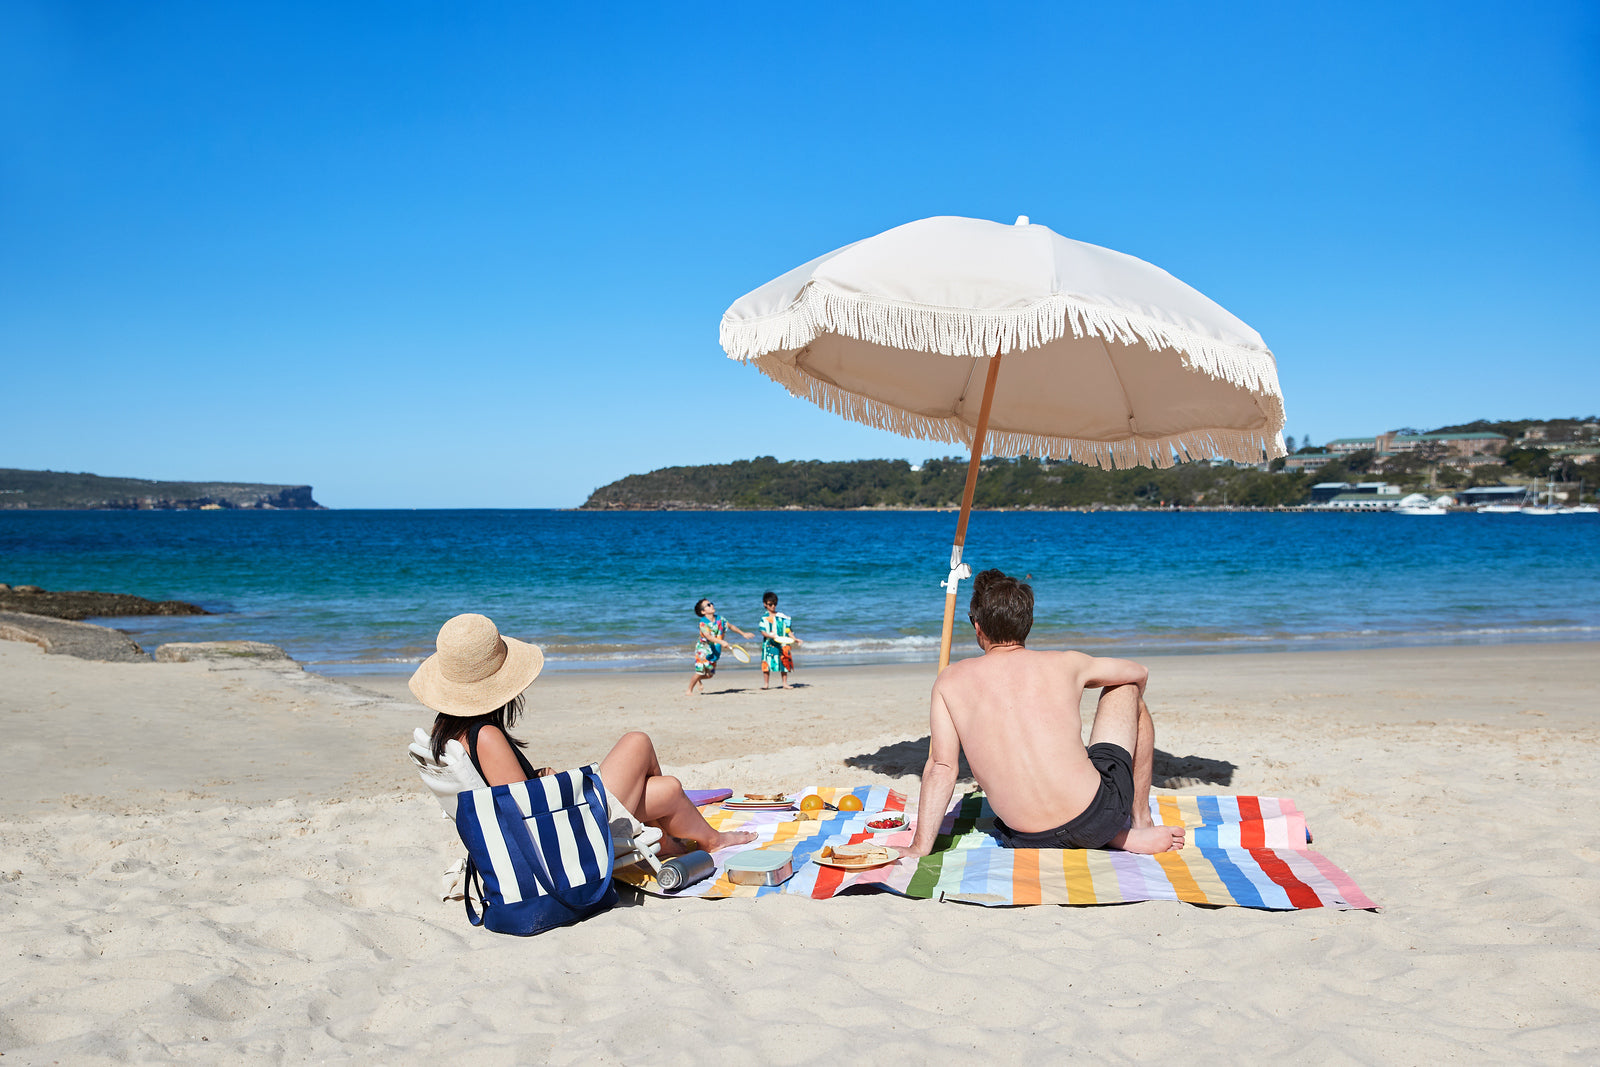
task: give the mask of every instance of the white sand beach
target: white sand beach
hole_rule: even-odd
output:
[[[0,640],[3,788],[0,792],[0,1049],[7,1065],[116,1062],[701,1063],[712,1053],[774,1063],[920,1058],[933,1062],[1015,1062],[1034,1057],[1181,1062],[1592,1062],[1600,1050],[1600,797],[1600,643],[1153,658],[1150,696],[1161,751],[1236,766],[1227,785],[1188,782],[1175,791],[1285,795],[1300,803],[1322,851],[1383,906],[1380,912],[1270,912],[1169,903],[997,909],[875,895],[831,899],[637,900],[573,927],[522,940],[469,927],[459,904],[437,899],[438,874],[461,850],[404,757],[410,729],[431,721],[395,676],[336,681],[288,668],[83,661]],[[651,732],[669,770],[691,786],[890,782],[915,799],[931,666],[802,669],[794,691],[762,691],[754,668],[723,670],[700,699],[685,697],[679,673],[548,673],[535,684],[522,730],[534,762],[565,766],[596,758],[627,728]],[[875,753],[871,770],[843,762]]]

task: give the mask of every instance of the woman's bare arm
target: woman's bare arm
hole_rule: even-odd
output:
[[[492,726],[486,726],[478,733],[477,748],[477,757],[486,782],[490,786],[504,785],[527,780],[511,744],[502,731]]]

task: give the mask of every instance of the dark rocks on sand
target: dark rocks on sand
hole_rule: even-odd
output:
[[[159,616],[203,615],[210,613],[195,605],[178,601],[153,601],[133,595],[84,591],[48,592],[35,585],[6,586],[0,583],[0,610],[71,620],[81,620],[92,617]]]
[[[0,611],[0,639],[31,643],[50,653],[67,655],[82,659],[117,662],[149,662],[150,657],[128,636],[115,630],[80,622],[68,621],[20,612]]]
[[[18,612],[0,611],[0,639],[30,643],[49,653],[67,655],[82,659],[113,662],[151,662],[152,657],[126,634],[106,627]],[[300,666],[280,647],[262,642],[234,640],[227,641],[167,643],[157,647],[154,657],[156,662],[173,663],[202,662],[217,668],[262,666],[278,669],[289,668],[300,670]]]

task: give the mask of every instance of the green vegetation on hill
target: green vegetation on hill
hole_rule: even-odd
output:
[[[312,497],[312,487],[247,483],[177,482],[99,476],[94,474],[10,469],[0,468],[0,509],[83,510],[103,509],[124,510],[178,510],[208,508],[237,509],[322,509]]]
[[[975,506],[982,508],[1201,507],[1275,507],[1308,504],[1311,486],[1321,482],[1384,480],[1412,492],[1555,478],[1575,483],[1586,470],[1573,458],[1540,444],[1594,439],[1596,418],[1546,420],[1479,421],[1426,432],[1435,433],[1496,432],[1513,442],[1500,461],[1464,470],[1441,463],[1448,451],[1439,445],[1381,457],[1369,449],[1336,458],[1311,471],[1289,471],[1276,459],[1267,471],[1225,463],[1194,462],[1163,469],[1137,468],[1110,471],[1067,462],[1043,462],[1030,458],[985,460],[975,493]],[[901,460],[785,461],[761,457],[727,464],[672,467],[626,477],[596,490],[582,507],[589,510],[620,509],[945,508],[959,506],[967,464],[965,457],[930,459],[917,471]],[[1529,429],[1543,427],[1543,435],[1520,441]],[[1309,445],[1300,452],[1320,451]]]
[[[959,505],[968,461],[955,457],[927,460],[919,471],[903,460],[819,461],[779,461],[769,456],[720,465],[673,467],[625,478],[596,490],[582,507],[588,510],[622,509],[943,508]],[[1223,464],[1189,463],[1162,470],[1143,468],[1109,471],[1072,463],[1045,463],[1026,457],[1018,459],[985,459],[975,492],[975,506],[982,508],[1079,508],[1101,506],[1275,506],[1305,502],[1312,479],[1304,473],[1271,473]]]

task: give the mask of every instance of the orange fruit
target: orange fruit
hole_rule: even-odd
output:
[[[802,798],[799,804],[799,809],[804,812],[812,812],[820,810],[825,807],[825,803],[819,795],[815,794],[809,794]]]
[[[841,811],[859,811],[863,810],[863,804],[861,800],[852,794],[847,794],[839,798],[836,807]]]

